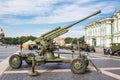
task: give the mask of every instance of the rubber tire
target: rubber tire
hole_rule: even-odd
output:
[[[71,67],[71,71],[75,74],[83,74],[85,72],[86,68],[86,64],[84,60],[82,59],[77,58],[79,59],[75,59],[71,62],[71,66],[69,67]],[[74,64],[77,60],[78,61],[82,63],[82,69],[78,70],[75,70],[74,65]]]
[[[10,67],[14,68],[12,69],[17,69],[21,67],[22,63],[22,59],[19,55],[15,54],[16,55],[12,55],[9,60],[9,63]],[[13,58],[17,58],[18,62],[18,65],[17,66],[13,66],[12,63],[12,59],[15,59]]]
[[[88,60],[84,58],[88,56],[82,55],[83,59],[84,59],[86,64],[86,68],[87,68],[89,64],[89,60]]]
[[[94,48],[93,52],[95,53],[96,51]]]
[[[118,56],[120,56],[120,52],[118,52]]]
[[[113,53],[110,54],[113,55],[114,55],[114,51]]]
[[[86,62],[86,68],[87,68],[89,64],[89,60],[84,61]]]
[[[29,65],[32,65],[32,61],[28,60],[29,57],[34,57],[36,56],[32,53],[28,53],[27,55],[28,55],[26,59],[25,58],[25,62]]]

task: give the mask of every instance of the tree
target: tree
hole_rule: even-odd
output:
[[[85,42],[84,36],[83,36],[79,38],[80,43],[81,42]]]
[[[21,36],[19,39],[19,43],[22,44],[28,41],[29,40],[35,40],[37,38],[33,36]]]
[[[72,38],[71,37],[67,37],[66,39],[65,37],[65,43],[68,44],[72,43]]]
[[[72,44],[77,44],[78,38],[73,38],[72,40]]]
[[[73,38],[69,37],[65,38],[65,43],[68,44],[72,43],[73,44],[77,44],[78,39],[80,42],[85,42],[84,37],[83,35],[82,37],[78,38]]]
[[[10,37],[6,37],[2,39],[0,39],[0,43],[1,42],[4,44],[14,44],[14,45],[18,44],[22,44],[28,41],[29,40],[35,40],[37,38],[33,36],[22,36],[20,37],[13,37],[15,38]]]

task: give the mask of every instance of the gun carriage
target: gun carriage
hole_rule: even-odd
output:
[[[84,18],[74,22],[75,23],[73,23],[62,28],[63,27],[58,27],[54,29],[53,30],[46,33],[42,35],[37,39],[35,41],[36,43],[40,48],[42,50],[36,51],[38,53],[39,57],[34,55],[33,53],[24,54],[20,52],[19,54],[15,54],[11,56],[9,60],[9,64],[12,68],[17,69],[21,67],[22,65],[22,60],[25,60],[27,64],[32,65],[32,70],[28,73],[31,75],[37,75],[37,72],[35,71],[35,67],[38,63],[42,64],[51,63],[71,63],[71,67],[70,67],[72,72],[76,74],[83,73],[84,73],[89,63],[89,61],[87,57],[88,56],[82,55],[79,53],[78,53],[79,55],[77,59],[70,59],[62,58],[58,55],[60,54],[64,54],[66,53],[62,53],[58,52],[57,54],[58,54],[57,58],[55,55],[56,52],[54,52],[55,48],[54,42],[53,39],[59,36],[68,32],[68,29],[77,24],[97,14],[101,12],[102,11],[98,11]],[[74,53],[75,52],[71,53],[74,54]]]

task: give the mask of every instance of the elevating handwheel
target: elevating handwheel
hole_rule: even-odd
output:
[[[86,55],[82,55],[83,59],[84,59],[86,64],[86,69],[89,64],[89,61]]]

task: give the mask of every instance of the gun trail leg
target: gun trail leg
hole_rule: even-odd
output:
[[[36,60],[35,62],[35,57],[30,58],[32,59],[32,70],[28,72],[30,73],[27,73],[31,76],[37,76],[38,74],[37,70],[36,72],[35,70]]]

